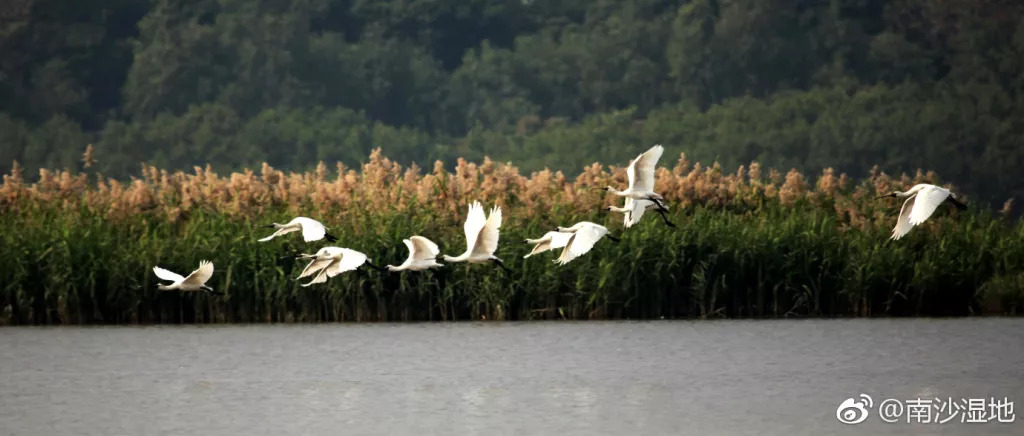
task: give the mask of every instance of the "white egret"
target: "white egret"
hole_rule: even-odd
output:
[[[327,227],[315,220],[307,217],[297,217],[285,224],[273,223],[269,225],[258,226],[257,228],[273,228],[277,230],[274,233],[266,237],[258,240],[261,242],[265,242],[279,236],[297,231],[301,231],[305,242],[310,242],[319,240],[325,238],[330,242],[336,242],[338,238],[327,233]]]
[[[424,237],[416,235],[403,240],[409,251],[409,255],[405,262],[398,266],[386,265],[387,269],[392,272],[405,270],[416,271],[420,271],[441,266],[441,264],[437,263],[436,258],[439,254],[439,249],[436,243]]]
[[[665,224],[671,227],[677,227],[667,217],[665,213],[669,206],[662,204],[660,207],[652,201],[644,199],[642,200],[636,200],[626,197],[624,207],[619,207],[612,205],[608,206],[603,210],[618,212],[624,214],[624,227],[628,228],[638,223],[646,210],[654,209],[660,214]]]
[[[504,264],[502,260],[494,255],[498,245],[499,237],[499,230],[502,220],[501,208],[493,206],[489,215],[485,217],[483,207],[478,201],[474,201],[469,207],[464,227],[467,249],[463,254],[456,256],[443,255],[443,259],[447,262],[460,262],[477,263],[492,262],[509,272],[509,269]]]
[[[609,231],[606,227],[590,222],[584,221],[567,228],[558,227],[558,232],[571,233],[571,237],[558,258],[554,262],[564,265],[576,258],[590,251],[597,241],[604,237],[606,237],[616,243],[620,241],[619,239],[610,235]]]
[[[630,164],[627,168],[627,173],[629,184],[627,190],[621,191],[611,186],[607,186],[605,189],[614,194],[623,197],[631,198],[635,200],[649,200],[655,203],[659,208],[664,209],[663,197],[654,191],[656,164],[662,155],[664,150],[661,145],[655,145],[648,150],[642,153],[635,159]]]
[[[902,205],[900,213],[890,239],[897,240],[906,235],[912,228],[928,219],[942,202],[948,201],[961,210],[966,209],[966,205],[956,199],[956,195],[947,189],[929,184],[918,184],[905,192],[895,191],[877,198],[895,197],[908,199]]]
[[[183,291],[202,291],[211,294],[221,295],[224,293],[214,291],[214,289],[204,284],[212,277],[215,268],[211,262],[204,260],[200,262],[199,267],[186,277],[162,268],[156,266],[152,268],[154,273],[160,279],[172,282],[168,285],[158,284],[158,289],[166,291],[178,290]]]
[[[564,247],[569,243],[572,233],[567,233],[556,231],[551,231],[544,234],[541,238],[533,239],[525,239],[526,243],[534,245],[530,253],[523,256],[525,258],[546,251]]]
[[[296,279],[307,277],[316,274],[312,280],[301,286],[306,287],[314,284],[327,282],[326,280],[344,272],[355,270],[365,264],[379,271],[383,271],[384,269],[374,265],[364,253],[346,248],[330,246],[321,248],[316,254],[302,254],[296,257],[311,260]]]

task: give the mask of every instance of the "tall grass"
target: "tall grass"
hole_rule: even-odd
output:
[[[857,183],[828,169],[812,184],[799,172],[761,174],[758,164],[724,175],[718,166],[690,165],[682,155],[672,168],[658,168],[657,190],[665,194],[679,228],[670,229],[654,216],[623,232],[620,215],[604,216],[599,207],[619,200],[591,187],[626,184],[624,169],[593,164],[572,182],[559,172],[542,171],[524,177],[515,167],[486,160],[479,165],[460,160],[453,173],[439,163],[426,175],[418,167],[403,168],[383,157],[378,149],[358,172],[339,165],[331,172],[322,164],[311,173],[287,174],[269,167],[222,177],[205,168],[173,173],[144,165],[141,178],[123,184],[97,174],[41,171],[38,182],[26,183],[16,166],[0,187],[0,324],[48,323],[285,322],[408,320],[661,318],[1014,314],[1024,310],[1024,225],[976,207],[963,213],[942,206],[933,218],[896,243],[887,240],[901,202],[872,199],[876,195],[936,177],[931,173],[893,178],[877,171]],[[457,264],[422,273],[380,274],[374,271],[346,273],[318,286],[303,288],[294,278],[303,265],[278,258],[290,249],[312,252],[327,242],[305,244],[297,237],[257,242],[266,232],[252,227],[301,215],[323,220],[344,246],[366,252],[375,263],[399,264],[408,253],[400,240],[418,233],[439,242],[444,253],[458,254],[465,248],[461,227],[468,201],[502,205],[505,220],[498,252],[512,272],[485,265]],[[590,253],[561,268],[550,262],[554,255],[521,258],[529,249],[521,240],[582,219],[606,223],[623,242],[601,241]],[[226,296],[156,291],[151,267],[157,265],[187,274],[203,258],[213,261],[217,269],[209,284]]]

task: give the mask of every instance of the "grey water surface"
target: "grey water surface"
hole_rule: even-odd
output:
[[[1009,398],[1017,414],[1024,414],[1024,318],[977,318],[969,319],[866,319],[844,320],[364,324],[2,328],[0,336],[0,435],[138,435],[161,434],[246,435],[507,434],[511,435],[922,434],[1024,434],[1024,416],[1011,423],[962,424],[958,417],[945,424],[885,423],[876,415],[882,400]],[[875,403],[862,424],[840,424],[835,413],[842,400],[867,393]],[[947,418],[935,408],[935,418]]]

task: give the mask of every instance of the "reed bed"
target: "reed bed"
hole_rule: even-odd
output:
[[[873,199],[876,195],[938,178],[929,172],[893,177],[877,170],[857,182],[827,169],[813,181],[797,171],[764,170],[755,162],[732,173],[679,158],[672,167],[659,167],[656,189],[665,195],[678,229],[667,228],[654,216],[623,232],[620,215],[600,213],[601,206],[623,201],[596,188],[626,185],[625,168],[592,164],[573,179],[560,172],[546,170],[523,176],[512,164],[459,161],[451,173],[439,162],[428,171],[391,162],[377,149],[358,170],[320,163],[313,172],[287,173],[268,166],[220,177],[209,167],[178,173],[143,165],[140,177],[123,182],[85,171],[40,171],[38,181],[26,183],[16,164],[0,188],[0,324],[385,321],[444,320],[676,318],[1018,314],[1024,306],[1024,224],[978,206],[964,212],[945,207],[899,242],[887,241],[902,201]],[[509,274],[489,265],[455,264],[424,273],[380,274],[374,271],[346,273],[323,285],[304,288],[294,279],[303,264],[278,258],[292,248],[311,253],[328,242],[305,243],[293,235],[262,244],[255,240],[267,233],[252,227],[301,215],[323,221],[343,246],[366,252],[376,264],[399,264],[408,253],[400,240],[417,233],[437,241],[446,254],[464,251],[462,224],[468,202],[502,206],[504,221],[498,254],[513,271]],[[555,253],[522,259],[529,247],[520,241],[583,219],[604,223],[624,240],[618,245],[603,240],[592,252],[561,268],[550,262]],[[217,272],[208,284],[228,294],[221,296],[158,291],[151,267],[157,265],[187,274],[203,259],[213,260]]]

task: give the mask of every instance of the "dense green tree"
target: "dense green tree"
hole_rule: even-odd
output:
[[[124,81],[125,73],[132,60],[128,39],[135,35],[135,22],[144,14],[149,2],[142,0],[89,0],[71,1],[49,0],[13,0],[0,6],[0,110],[37,124],[46,122],[61,113],[90,130],[100,126],[110,111],[120,105],[119,90]]]
[[[379,33],[405,41],[411,41],[424,48],[447,69],[451,70],[459,65],[466,50],[475,47],[483,40],[499,47],[509,47],[517,34],[536,28],[537,15],[531,14],[531,1],[511,0],[352,0],[351,13],[360,19],[370,33]]]
[[[930,168],[978,198],[995,202],[1024,194],[1024,148],[1024,5],[1015,0],[380,0],[13,0],[0,4],[0,171],[7,172],[16,159],[30,178],[43,167],[75,167],[86,144],[96,143],[99,172],[122,178],[137,174],[140,161],[182,170],[209,163],[219,170],[235,170],[265,161],[283,169],[308,169],[321,160],[356,165],[377,145],[404,163],[491,156],[532,170],[549,167],[573,172],[595,161],[624,163],[641,148],[657,142],[706,163],[717,159],[727,171],[756,159],[770,166],[817,171],[829,166],[858,176],[876,166],[890,173]]]
[[[494,129],[509,132],[520,118],[537,113],[541,108],[531,101],[529,90],[518,84],[516,77],[527,74],[509,50],[493,48],[485,41],[479,49],[467,54],[461,66],[451,75],[451,85],[447,111],[451,116],[449,129],[457,131],[478,127]]]

